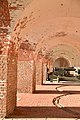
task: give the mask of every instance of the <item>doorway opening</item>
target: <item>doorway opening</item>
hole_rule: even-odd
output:
[[[53,65],[53,67],[69,67],[70,65],[67,59],[63,58],[60,58],[56,59]]]
[[[70,62],[65,58],[60,58],[56,59],[53,65],[52,70],[53,71],[47,72],[47,77],[46,84],[69,84],[80,83],[80,77],[79,70],[80,72],[80,67],[75,67],[71,66]]]

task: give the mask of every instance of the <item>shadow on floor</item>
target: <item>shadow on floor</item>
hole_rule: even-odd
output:
[[[49,83],[44,83],[41,85],[45,85],[43,86],[48,85],[60,85],[67,86],[65,85],[70,86],[74,86],[72,85],[76,86],[80,86],[80,82],[63,82],[59,83],[61,82],[57,83],[51,82]]]
[[[72,94],[80,94],[80,91],[74,91],[76,90],[70,91],[71,90],[65,91],[67,90],[62,91],[50,90],[37,90],[33,93],[36,94],[63,94],[67,93]]]
[[[68,108],[70,107],[63,109],[57,107],[53,107],[47,106],[49,107],[40,106],[38,107],[16,107],[16,108],[13,113],[8,116],[8,118],[80,118],[80,114],[78,114],[74,112],[72,112],[74,113],[70,112],[70,109],[76,110],[76,108],[79,112],[80,111],[80,107],[72,107]]]

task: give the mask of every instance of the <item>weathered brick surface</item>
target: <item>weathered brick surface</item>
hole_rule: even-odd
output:
[[[17,55],[15,54],[9,53],[7,64],[7,91],[6,104],[6,115],[10,114],[11,113],[12,113],[15,108],[16,104],[16,99],[17,95],[16,97],[17,91]]]
[[[9,24],[10,26],[10,17],[8,5],[8,1],[6,0],[2,1],[4,0],[0,0],[0,7],[1,5],[0,14],[0,27],[5,26],[6,28]]]
[[[42,60],[38,60],[40,61],[36,61],[36,83],[37,85],[41,85],[43,82],[43,65]]]
[[[35,88],[34,83],[35,79],[34,81],[34,61],[18,61],[18,91],[21,92],[32,93],[33,92]]]
[[[17,84],[18,88],[18,92],[22,92],[31,93],[35,90],[35,67],[34,56],[33,51],[29,50],[26,49],[29,49],[27,46],[25,50],[24,44],[22,44],[21,48],[23,49],[19,49],[18,54],[18,61],[17,68],[18,72],[17,70],[18,75],[17,73],[17,77],[18,81],[17,79],[18,83]]]
[[[43,82],[47,81],[46,80],[47,74],[47,67],[45,62],[43,65]]]
[[[7,56],[5,55],[0,55],[0,117],[3,118],[6,114],[6,89],[8,88],[6,88],[7,74]]]
[[[10,15],[10,24],[11,24],[9,32],[12,33],[13,29],[15,25],[15,21],[17,21],[22,13],[26,7],[27,6],[33,1],[31,0],[8,0],[8,3]]]

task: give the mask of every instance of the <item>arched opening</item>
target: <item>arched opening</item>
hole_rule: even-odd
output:
[[[68,60],[64,58],[60,58],[56,59],[53,65],[53,67],[69,67],[70,65]]]

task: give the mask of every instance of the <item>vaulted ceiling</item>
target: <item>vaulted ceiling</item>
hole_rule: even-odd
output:
[[[10,17],[9,33],[11,33],[13,41],[15,42],[17,48],[20,47],[20,46],[22,42],[25,47],[25,43],[28,47],[28,48],[33,49],[38,53],[49,55],[50,53],[54,53],[54,50],[59,52],[55,52],[57,54],[52,54],[53,56],[57,55],[58,56],[66,56],[68,57],[71,59],[80,58],[79,56],[80,56],[79,52],[80,50],[80,0],[39,0],[8,0],[8,6]],[[64,52],[64,54],[63,55],[62,46],[64,48]],[[73,55],[71,58],[68,56],[70,55],[71,57],[72,53]],[[65,49],[64,46],[68,46],[69,47],[65,47]],[[73,52],[74,50],[74,54],[73,54]]]

